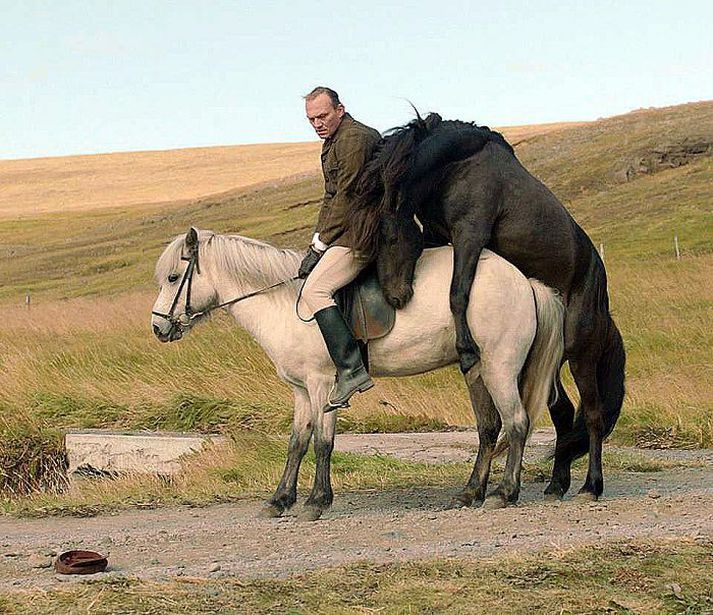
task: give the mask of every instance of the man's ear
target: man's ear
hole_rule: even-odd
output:
[[[185,245],[187,250],[189,254],[193,254],[197,252],[198,248],[198,231],[195,227],[191,227],[189,231],[187,232],[185,240]]]

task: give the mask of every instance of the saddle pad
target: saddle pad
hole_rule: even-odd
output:
[[[364,342],[385,336],[393,329],[395,317],[395,309],[387,303],[378,280],[375,266],[371,265],[364,269],[354,281],[336,293],[335,300],[356,338]]]

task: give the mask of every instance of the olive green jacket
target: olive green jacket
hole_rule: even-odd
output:
[[[325,183],[325,193],[316,228],[320,241],[326,244],[351,247],[350,234],[346,223],[352,201],[352,192],[361,169],[370,158],[376,145],[381,138],[379,132],[353,119],[349,114],[345,114],[335,134],[324,141],[321,156],[322,167]]]

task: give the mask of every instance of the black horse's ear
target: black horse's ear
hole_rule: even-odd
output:
[[[185,241],[185,245],[188,252],[192,254],[197,251],[198,247],[198,231],[195,227],[191,227],[186,235]]]

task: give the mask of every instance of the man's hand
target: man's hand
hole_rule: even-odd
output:
[[[302,261],[298,271],[298,276],[301,280],[307,278],[310,273],[318,263],[323,253],[317,251],[310,247]]]

